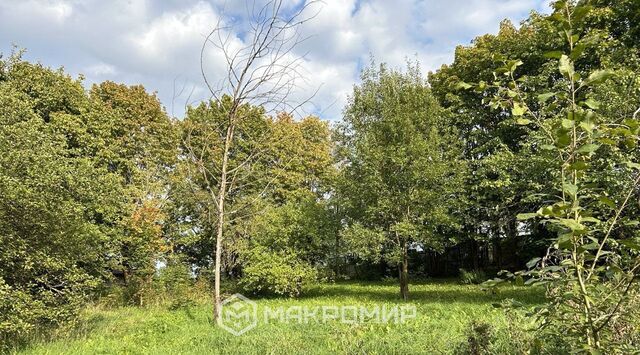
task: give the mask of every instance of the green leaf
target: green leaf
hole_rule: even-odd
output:
[[[516,121],[516,124],[521,125],[528,125],[532,122],[530,120],[522,118],[518,118]]]
[[[544,93],[537,96],[539,102],[543,103],[547,101],[552,97],[556,95],[556,93],[555,92],[552,92],[548,93]]]
[[[581,56],[584,51],[586,47],[586,44],[582,43],[576,45],[572,51],[570,55],[570,58],[575,61],[576,60]]]
[[[526,107],[521,104],[517,102],[514,102],[512,110],[512,114],[515,116],[521,116],[525,114],[526,112]]]
[[[577,43],[580,39],[580,35],[578,34],[573,34],[571,37],[571,39],[573,43]]]
[[[568,228],[572,231],[583,231],[587,228],[584,225],[578,222],[573,219],[558,219],[559,223],[564,226]]]
[[[572,170],[576,170],[578,171],[585,170],[587,169],[587,165],[584,161],[580,160],[578,160],[571,164],[570,167]]]
[[[542,55],[546,58],[553,59],[559,59],[562,57],[563,53],[562,51],[550,51],[545,53]]]
[[[462,81],[461,81],[457,83],[455,87],[458,90],[465,90],[469,89],[473,87],[474,86],[470,84]]]
[[[580,247],[584,250],[595,250],[599,248],[599,244],[597,243],[591,243],[583,245]]]
[[[640,164],[634,162],[628,161],[624,164],[628,167],[632,169],[640,169]]]
[[[580,153],[591,153],[596,151],[600,146],[601,145],[591,143],[590,144],[586,144],[577,149],[577,152]]]
[[[535,218],[539,216],[537,213],[522,213],[520,214],[519,214],[515,217],[519,220],[527,220]]]
[[[512,60],[507,63],[507,68],[508,68],[510,72],[514,72],[517,68],[518,67],[522,65],[524,63],[520,60]]]
[[[493,60],[497,62],[502,62],[506,60],[506,59],[507,58],[500,54],[493,54],[492,57]]]
[[[607,69],[603,70],[597,70],[591,73],[588,78],[581,84],[585,86],[599,84],[607,80],[616,74],[615,73],[615,72],[611,70]]]
[[[623,245],[631,249],[636,250],[640,250],[640,241],[639,241],[636,239],[627,239],[623,240],[618,241]]]
[[[573,245],[573,236],[569,233],[565,234],[563,234],[559,236],[557,242],[558,248],[565,249],[570,249]]]
[[[562,12],[561,14],[560,11],[563,10],[567,3],[567,1],[565,0],[559,0],[553,4],[553,6],[554,10],[558,11],[557,14],[561,16],[562,16]]]
[[[574,9],[572,16],[572,20],[577,22],[581,20],[591,11],[593,7],[591,6],[579,6]]]
[[[575,198],[576,194],[577,194],[578,188],[577,186],[573,184],[568,183],[563,186],[563,190],[568,194]]]
[[[526,263],[526,267],[529,269],[530,269],[537,265],[537,263],[542,259],[539,257],[537,257],[530,260],[530,261]]]
[[[559,71],[564,75],[569,78],[572,78],[575,72],[574,66],[572,61],[571,61],[569,57],[563,54],[560,58],[559,63]]]
[[[574,125],[574,121],[570,119],[562,119],[562,127],[566,129],[569,129],[573,127]]]
[[[586,106],[594,110],[596,110],[600,107],[600,103],[594,99],[592,98],[588,98],[584,103]]]
[[[594,223],[598,224],[602,222],[596,218],[592,217],[582,217],[581,220],[583,222],[587,222]]]
[[[617,206],[616,205],[614,201],[610,198],[605,196],[601,196],[598,200],[605,205],[611,208],[612,209],[616,209]]]
[[[585,120],[579,123],[579,126],[589,133],[593,132],[593,130],[595,126],[595,124],[592,118],[593,115],[589,115],[589,113],[587,113]]]

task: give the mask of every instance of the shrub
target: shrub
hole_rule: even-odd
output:
[[[294,297],[299,296],[310,282],[316,280],[317,274],[315,269],[292,253],[281,253],[271,252],[261,248],[252,251],[243,270],[243,276],[238,284],[246,291],[254,293],[263,293],[289,296]]]
[[[85,299],[81,292],[74,292],[71,288],[68,292],[60,293],[49,291],[44,291],[40,289],[31,290],[27,287],[13,287],[9,285],[0,276],[0,353],[25,344],[31,337],[37,334],[44,334],[61,325],[72,327],[79,310]],[[74,285],[80,288],[84,285]]]
[[[487,354],[491,353],[490,348],[491,348],[492,340],[495,339],[493,326],[491,324],[484,322],[479,322],[473,321],[470,326],[467,334],[467,338],[466,342],[458,346],[456,353],[463,354],[479,355],[480,354]]]
[[[157,303],[166,303],[170,300],[169,309],[177,309],[187,307],[195,303],[195,299],[199,296],[195,285],[194,278],[189,269],[188,265],[178,262],[169,262],[165,267],[159,270],[154,280],[155,299]]]
[[[522,308],[521,304],[511,299],[507,299],[493,306],[505,309],[506,324],[480,322],[475,320],[471,322],[465,335],[465,340],[456,347],[455,354],[561,354],[570,353],[570,347],[565,340],[563,332],[553,333],[536,331],[540,326],[539,320],[529,316],[532,309]]]

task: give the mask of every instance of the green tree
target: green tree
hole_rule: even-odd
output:
[[[145,292],[149,289],[158,261],[162,260],[169,249],[163,230],[167,213],[166,206],[169,194],[168,185],[168,177],[176,163],[178,143],[177,129],[164,110],[155,94],[148,94],[142,85],[128,86],[111,82],[103,82],[92,87],[89,93],[92,108],[83,116],[84,138],[78,138],[81,142],[82,154],[92,157],[97,165],[121,176],[122,190],[128,200],[119,212],[120,216],[119,235],[114,236],[110,258],[112,270],[121,275],[125,285],[130,290],[129,301],[142,305]]]
[[[111,226],[118,223],[120,207],[124,204],[119,176],[97,166],[92,158],[78,154],[78,143],[61,129],[67,122],[81,122],[81,114],[87,111],[90,105],[79,80],[72,79],[61,70],[56,71],[21,60],[20,54],[16,54],[0,63],[0,176],[0,343],[7,346],[35,331],[57,326],[75,318],[79,308],[106,276],[106,257],[113,230]]]
[[[315,117],[308,117],[295,122],[290,115],[281,114],[270,122],[273,128],[268,143],[269,147],[261,159],[269,176],[273,177],[269,187],[263,194],[262,203],[254,217],[247,221],[247,231],[237,250],[242,268],[242,277],[240,281],[248,291],[268,291],[296,296],[300,294],[305,286],[314,280],[318,270],[326,271],[326,258],[334,241],[337,229],[327,206],[328,201],[326,196],[331,179],[335,173],[331,157],[331,141],[327,123]]]
[[[455,131],[447,125],[448,112],[441,108],[416,68],[410,65],[406,73],[396,72],[382,65],[378,68],[371,66],[362,73],[362,84],[355,88],[345,112],[345,123],[341,130],[340,145],[344,155],[342,163],[345,183],[340,191],[348,201],[345,207],[350,218],[349,225],[343,236],[354,252],[364,257],[375,258],[383,257],[387,261],[398,266],[401,297],[406,300],[408,296],[408,249],[418,247],[426,249],[441,249],[445,242],[443,237],[448,229],[456,227],[457,223],[454,214],[456,204],[460,198],[461,179],[464,174],[464,165],[460,159],[460,151],[456,145]]]

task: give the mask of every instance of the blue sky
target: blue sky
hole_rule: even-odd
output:
[[[157,92],[168,113],[180,118],[186,104],[209,98],[200,76],[199,53],[204,37],[221,17],[226,20],[231,16],[240,20],[246,4],[241,0],[11,0],[0,0],[0,53],[9,54],[13,44],[27,49],[26,58],[54,67],[62,66],[73,75],[84,74],[86,85],[107,80],[132,84],[143,84],[148,90]],[[407,57],[418,59],[425,73],[452,61],[455,45],[467,44],[478,35],[497,32],[500,21],[506,18],[517,24],[533,10],[547,12],[549,0],[325,0],[319,7],[319,15],[302,28],[303,35],[313,36],[297,49],[299,54],[306,53],[304,66],[309,80],[293,97],[305,97],[319,87],[318,93],[305,111],[332,120],[339,119],[348,95],[357,81],[362,63],[368,62],[370,55],[393,66],[402,67]],[[214,77],[223,70],[224,63],[212,52],[207,66]],[[285,0],[290,10],[301,4],[301,0]]]

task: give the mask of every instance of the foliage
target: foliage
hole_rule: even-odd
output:
[[[322,199],[333,173],[331,157],[331,144],[327,124],[312,116],[298,121],[285,114],[272,118],[264,116],[262,109],[247,106],[242,108],[244,120],[235,127],[235,144],[231,147],[228,167],[233,176],[228,187],[227,207],[228,221],[226,226],[229,237],[224,239],[223,268],[227,275],[245,275],[244,261],[252,259],[254,265],[258,263],[254,248],[263,248],[265,255],[283,253],[298,258],[297,264],[314,267],[321,263],[335,229]],[[182,160],[174,177],[174,230],[176,248],[188,257],[187,261],[207,269],[212,264],[213,233],[216,225],[215,204],[216,177],[209,173],[220,170],[220,142],[210,138],[222,135],[225,129],[224,116],[225,109],[211,103],[189,109],[182,124],[183,150],[189,159]],[[193,174],[199,168],[206,174]]]
[[[0,83],[0,196],[0,283],[3,295],[0,307],[0,343],[7,344],[13,339],[23,338],[38,328],[49,328],[73,319],[78,309],[103,276],[105,261],[104,252],[110,236],[107,224],[117,222],[116,208],[122,205],[118,177],[106,170],[95,166],[91,158],[74,154],[73,143],[60,130],[63,121],[71,120],[89,106],[79,83],[60,72],[22,61],[17,53],[4,62]]]
[[[490,348],[490,342],[493,335],[493,328],[491,324],[487,323],[480,323],[473,321],[470,326],[468,338],[466,344],[456,351],[461,354],[469,354],[474,355],[487,354],[491,353]]]
[[[458,160],[459,152],[453,142],[454,132],[445,124],[448,113],[438,105],[416,67],[409,67],[407,73],[389,70],[382,64],[379,69],[372,66],[363,72],[361,85],[354,88],[354,92],[345,111],[345,122],[340,131],[339,141],[344,167],[339,192],[344,200],[343,204],[350,221],[343,234],[346,243],[363,257],[380,257],[399,268],[402,298],[408,298],[407,279],[407,249],[415,244],[424,249],[440,249],[445,243],[443,236],[456,226],[455,213],[456,201],[459,197],[460,179],[464,172],[464,165]]]
[[[497,35],[484,35],[456,49],[455,61],[425,78],[411,62],[403,73],[383,65],[366,67],[347,104],[343,121],[332,130],[328,123],[312,116],[299,119],[272,112],[261,95],[284,99],[288,90],[258,91],[243,86],[253,98],[222,96],[189,108],[183,121],[171,121],[157,98],[142,87],[103,82],[85,90],[81,78],[23,60],[18,52],[0,61],[0,342],[0,352],[61,325],[72,326],[86,301],[101,296],[100,305],[147,307],[97,310],[98,315],[131,322],[119,328],[104,322],[106,338],[88,338],[110,352],[132,352],[142,340],[151,352],[161,349],[155,341],[180,352],[198,330],[207,335],[194,348],[201,351],[224,344],[234,350],[300,352],[308,340],[326,352],[450,352],[488,353],[635,352],[640,346],[640,248],[638,191],[640,184],[639,140],[640,136],[640,2],[633,0],[559,0],[550,15],[533,14],[518,27],[504,20]],[[415,283],[420,323],[405,328],[367,324],[303,327],[266,325],[246,346],[209,327],[205,307],[194,301],[211,291],[210,284],[222,276],[228,288],[237,284],[250,293],[299,297],[298,302],[397,302],[390,285],[357,283],[315,286],[319,278],[366,274],[377,280],[397,266],[402,298],[408,299],[409,263],[443,260],[431,257],[458,243],[450,271],[460,269],[460,285]],[[517,243],[519,249],[506,265],[496,251],[491,266],[507,266],[503,277],[546,287],[546,299],[519,297],[524,306],[539,305],[532,320],[511,309],[505,317],[488,304],[517,294],[518,287],[498,285],[495,293],[482,293],[473,285],[485,279],[476,262],[487,250]],[[59,343],[53,349],[95,353],[91,345]],[[258,303],[290,304],[288,298],[271,298]],[[230,74],[231,86],[249,83]],[[286,78],[291,71],[284,67],[276,70]],[[146,311],[161,319],[143,320]],[[279,349],[268,347],[275,336]]]
[[[592,8],[587,5],[558,0],[550,20],[566,42],[566,51],[551,52],[548,57],[557,59],[557,83],[550,92],[538,92],[526,76],[516,77],[515,72],[524,62],[517,60],[502,60],[504,65],[495,72],[496,80],[490,85],[480,85],[497,89],[488,105],[497,109],[509,109],[516,125],[536,127],[530,138],[538,147],[540,155],[546,157],[557,170],[554,181],[557,191],[554,203],[543,205],[537,212],[518,215],[521,220],[540,218],[557,236],[545,257],[532,260],[527,265],[531,270],[520,274],[533,277],[528,281],[547,284],[551,302],[540,310],[544,329],[554,334],[561,332],[574,349],[589,351],[604,349],[624,351],[637,347],[632,337],[618,333],[619,329],[625,334],[633,329],[636,322],[628,305],[637,293],[637,270],[640,264],[633,226],[637,224],[636,217],[628,213],[629,200],[635,193],[640,180],[637,161],[638,122],[636,116],[616,118],[599,114],[600,103],[593,96],[594,89],[616,74],[613,69],[594,69],[581,73],[575,63],[593,43],[593,36],[585,35],[582,31]]]
[[[240,280],[240,285],[245,290],[254,293],[263,293],[289,296],[292,297],[299,296],[312,282],[316,280],[316,270],[308,264],[301,260],[297,255],[271,251],[260,248],[254,248],[245,256],[246,260],[243,270],[243,276]]]
[[[0,148],[3,153],[0,159],[0,255],[3,296],[1,337],[21,338],[36,330],[49,328],[73,319],[78,310],[100,285],[110,281],[112,273],[120,273],[129,287],[133,287],[136,303],[141,303],[140,297],[154,271],[156,261],[163,249],[162,233],[163,213],[160,200],[164,192],[164,178],[175,156],[173,126],[155,97],[146,93],[144,88],[104,83],[93,87],[89,95],[84,91],[81,81],[72,79],[61,70],[54,70],[22,60],[18,52],[2,62],[0,86]]]

